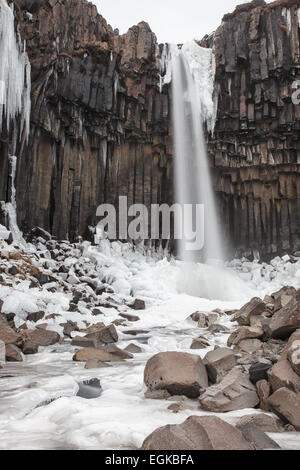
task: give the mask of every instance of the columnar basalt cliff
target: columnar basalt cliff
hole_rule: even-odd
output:
[[[145,203],[148,207],[153,203],[173,202],[173,177],[172,137],[170,103],[172,99],[170,87],[166,85],[160,94],[157,58],[160,49],[155,36],[146,23],[140,23],[123,35],[109,26],[93,5],[85,0],[15,0],[16,23],[26,44],[32,68],[32,97],[31,130],[28,145],[23,138],[18,144],[17,195],[19,224],[25,232],[38,224],[60,238],[87,235],[89,224],[96,223],[96,207],[103,202],[117,204],[119,195],[127,195],[129,203]],[[300,77],[300,52],[299,48],[300,0],[283,0],[267,5],[261,0],[239,7],[232,15],[226,15],[219,29],[200,43],[204,46],[214,48],[217,63],[216,90],[219,95],[218,116],[214,136],[208,136],[208,147],[214,174],[214,185],[223,215],[224,237],[228,235],[232,247],[245,250],[256,245],[263,254],[272,254],[300,249],[300,182],[299,178],[300,148],[299,140],[300,106],[291,102],[292,83]],[[0,138],[0,200],[7,200],[9,182],[7,157],[9,140],[4,132]]]
[[[292,102],[293,82],[300,79],[300,0],[281,1],[266,5],[263,1],[259,0],[249,4],[240,6],[233,14],[225,16],[222,24],[213,37],[206,39],[206,43],[214,46],[217,64],[216,86],[219,94],[218,117],[214,137],[209,139],[209,150],[215,169],[215,186],[222,202],[227,229],[230,234],[233,246],[244,248],[256,246],[264,254],[272,254],[299,249],[300,245],[300,132],[300,106]]]
[[[171,153],[168,114],[168,94],[160,94],[158,86],[159,79],[156,67],[157,40],[147,24],[143,22],[132,28],[123,36],[114,31],[98,13],[96,7],[84,0],[15,0],[15,6],[21,35],[26,40],[27,50],[32,66],[32,105],[30,138],[28,144],[18,148],[17,197],[19,223],[25,232],[38,224],[60,238],[87,235],[89,224],[95,224],[97,206],[103,202],[117,204],[119,195],[128,196],[128,203],[142,203],[147,206],[170,199],[168,192],[172,186],[167,154]],[[6,194],[7,168],[4,169],[1,190],[1,200]],[[1,147],[2,165],[6,165],[5,144],[2,140]]]

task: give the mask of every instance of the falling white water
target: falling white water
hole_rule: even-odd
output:
[[[216,103],[214,97],[215,59],[211,49],[201,48],[195,41],[184,44],[181,49],[174,45],[169,45],[169,59],[166,67],[166,80],[172,80],[173,121],[174,131],[175,161],[175,180],[176,202],[181,205],[188,204],[192,205],[203,204],[205,213],[204,222],[204,228],[205,236],[204,247],[200,252],[186,250],[188,239],[186,232],[179,242],[179,255],[182,260],[196,262],[202,260],[223,260],[224,256],[222,247],[220,227],[218,221],[208,161],[203,129],[203,122],[206,121],[209,130],[213,133],[216,115]],[[189,230],[195,227],[195,214],[191,213],[189,217],[184,220],[184,233],[187,225]]]

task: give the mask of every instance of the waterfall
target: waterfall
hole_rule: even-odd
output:
[[[178,245],[180,258],[185,261],[196,261],[220,260],[224,259],[220,226],[218,220],[207,154],[203,128],[203,122],[207,123],[208,130],[213,134],[216,117],[217,100],[214,94],[215,60],[211,49],[203,48],[193,41],[183,45],[181,48],[174,45],[168,45],[169,53],[165,73],[165,83],[171,80],[172,86],[172,101],[175,162],[175,191],[176,201],[182,207],[188,204],[195,208],[184,219],[184,234]],[[195,209],[198,204],[204,206],[204,230],[202,221],[202,228],[204,232],[204,248],[196,251],[188,249],[189,237],[188,233],[195,229],[196,214]]]
[[[21,137],[24,130],[27,143],[29,138],[31,101],[30,97],[31,89],[31,69],[25,46],[22,42],[19,34],[15,32],[14,17],[13,7],[8,6],[7,0],[0,0],[0,134],[5,122],[8,133],[13,123],[13,135],[10,147],[10,153],[9,158],[11,166],[11,201],[7,203],[2,203],[2,208],[8,216],[9,220],[9,227],[12,233],[14,241],[22,246],[26,243],[18,227],[16,211],[16,195],[15,182],[17,162],[16,151],[17,134]]]

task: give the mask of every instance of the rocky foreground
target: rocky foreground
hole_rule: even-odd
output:
[[[263,299],[254,298],[239,310],[229,311],[218,309],[212,312],[195,312],[187,319],[193,329],[199,329],[199,336],[190,338],[190,352],[166,351],[154,355],[144,363],[145,400],[165,400],[171,413],[189,412],[189,417],[182,423],[158,428],[145,439],[142,448],[163,450],[278,449],[279,445],[266,433],[300,432],[300,290],[287,286]],[[144,332],[134,328],[146,307],[145,301],[129,294],[116,295],[117,289],[125,292],[127,287],[116,283],[113,276],[103,276],[89,250],[90,243],[79,240],[76,244],[55,241],[47,232],[35,228],[27,238],[27,248],[21,250],[9,238],[1,244],[0,307],[0,365],[4,370],[12,362],[23,362],[46,347],[65,343],[74,349],[73,362],[82,364],[90,371],[126,364],[130,367],[130,361],[143,352],[143,347],[138,345],[134,339]],[[79,384],[77,397],[94,398],[101,396],[101,384],[97,378]],[[226,421],[226,413],[253,408],[253,414],[243,416],[233,425]],[[227,346],[213,346],[212,338],[226,336]],[[115,320],[107,323],[104,312],[113,308],[117,313]],[[120,346],[120,334],[134,340],[126,348]],[[224,319],[231,321],[232,328],[224,326]],[[203,411],[203,416],[195,416],[195,410]]]

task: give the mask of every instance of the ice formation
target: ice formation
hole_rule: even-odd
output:
[[[29,135],[30,114],[31,104],[30,96],[31,86],[31,70],[30,63],[25,48],[25,43],[23,44],[18,34],[15,33],[13,7],[9,7],[6,0],[0,0],[0,62],[1,66],[0,71],[0,81],[2,89],[0,105],[0,131],[6,118],[8,130],[10,127],[11,123],[17,116],[21,115],[21,125],[20,134],[24,128],[27,140]]]
[[[197,90],[197,97],[200,107],[202,121],[207,123],[207,130],[213,134],[215,126],[218,102],[218,91],[215,87],[215,83],[216,63],[214,54],[212,49],[199,46],[196,41],[191,41],[182,45],[182,47],[172,44],[164,44],[162,52],[158,64],[160,72],[160,90],[162,90],[163,85],[168,84],[172,81],[173,71],[172,58],[181,55],[185,58],[195,82]]]
[[[16,173],[17,157],[15,156],[10,156],[11,170],[11,201],[6,203],[2,203],[2,208],[7,215],[9,219],[9,228],[12,234],[14,242],[25,249],[27,245],[23,237],[23,235],[18,226],[17,219],[16,191],[15,184]]]

